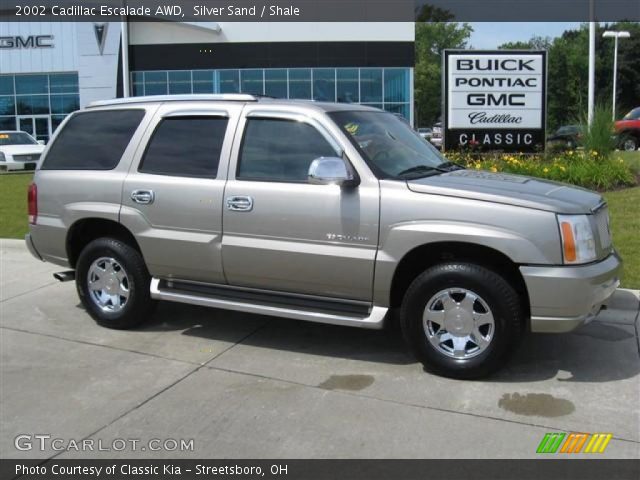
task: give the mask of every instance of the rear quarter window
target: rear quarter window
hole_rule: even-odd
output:
[[[111,170],[117,166],[127,146],[145,114],[145,109],[123,109],[121,110],[79,112],[71,117],[52,144],[41,168],[45,170]]]

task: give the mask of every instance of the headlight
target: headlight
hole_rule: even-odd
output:
[[[593,231],[589,219],[587,215],[557,215],[562,241],[564,264],[584,264],[596,260],[595,241]]]

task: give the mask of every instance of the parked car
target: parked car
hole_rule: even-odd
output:
[[[34,170],[39,159],[45,147],[25,131],[0,131],[0,170],[8,171],[19,170]]]
[[[422,128],[418,128],[418,134],[423,138],[426,140],[430,140],[432,136],[433,131],[432,128],[426,127],[420,127]]]
[[[393,114],[361,105],[264,99],[239,94],[142,97],[97,102],[67,118],[57,131],[28,189],[29,232],[25,241],[34,257],[71,269],[55,274],[59,280],[75,279],[80,301],[98,324],[116,329],[133,328],[150,317],[157,299],[346,326],[380,329],[396,310],[408,347],[427,368],[450,377],[469,378],[485,375],[502,366],[525,332],[567,332],[593,319],[617,288],[622,264],[612,245],[607,206],[598,193],[527,177],[470,170],[453,165]]]
[[[580,144],[583,133],[583,127],[579,125],[568,125],[559,127],[556,131],[547,137],[547,143],[548,147],[558,149],[568,149],[572,150],[577,148]]]
[[[429,138],[430,141],[436,148],[441,149],[442,147],[442,123],[440,122],[436,122],[432,128],[432,135],[430,139]]]
[[[619,147],[624,150],[631,151],[638,149],[640,146],[640,106],[632,110],[625,115],[622,120],[615,122],[615,129],[619,139]]]

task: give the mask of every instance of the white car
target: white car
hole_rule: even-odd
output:
[[[10,171],[17,170],[35,170],[38,161],[45,147],[30,135],[22,131],[0,131],[0,170]]]
[[[439,149],[442,148],[442,126],[441,122],[437,122],[432,128],[432,135],[430,139],[429,140],[435,147]]]

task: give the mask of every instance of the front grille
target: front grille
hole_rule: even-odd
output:
[[[612,240],[610,230],[608,209],[605,205],[604,207],[599,209],[594,215],[600,244],[602,250],[609,250],[612,244]]]
[[[23,162],[36,162],[40,159],[40,154],[35,153],[37,154],[31,154],[13,155],[13,157],[14,161]]]

